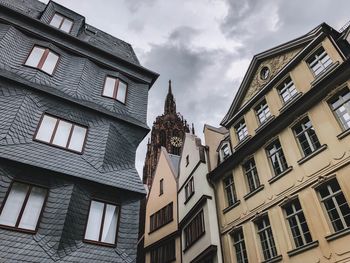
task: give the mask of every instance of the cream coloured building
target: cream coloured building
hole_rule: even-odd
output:
[[[350,262],[350,134],[350,79],[349,54],[350,46],[348,42],[349,28],[340,33],[326,24],[322,24],[303,36],[254,56],[231,107],[221,124],[230,131],[229,144],[223,128],[217,129],[207,126],[205,130],[205,139],[209,149],[211,171],[208,176],[209,181],[214,185],[224,261],[228,263],[267,262],[319,263],[326,262]]]
[[[161,263],[172,262],[181,263],[181,245],[178,228],[177,189],[177,184],[178,166],[180,157],[176,155],[168,154],[165,148],[162,147],[155,172],[153,182],[147,199],[146,208],[144,242],[145,256],[146,254],[145,263]]]
[[[206,147],[201,144],[201,140],[195,134],[186,133],[181,156],[179,168],[178,187],[178,201],[179,227],[181,232],[182,252],[182,261],[188,263],[222,263],[222,259],[220,239],[216,210],[214,191],[207,181],[206,177],[208,173],[208,165]]]

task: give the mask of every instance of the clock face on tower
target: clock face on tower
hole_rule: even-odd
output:
[[[171,144],[175,147],[180,147],[182,146],[182,142],[181,138],[175,136],[170,139]]]

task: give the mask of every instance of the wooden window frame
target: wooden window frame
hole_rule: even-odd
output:
[[[62,13],[56,12],[52,15],[52,16],[49,22],[49,25],[57,29],[59,29],[59,30],[68,34],[70,34],[73,28],[74,24],[74,20],[67,17],[67,16],[60,14]],[[51,23],[53,19],[56,14],[62,17],[63,18],[59,26],[60,27],[56,27],[52,25],[51,24]],[[65,20],[68,20],[72,22],[72,24],[69,31],[68,32],[61,29],[62,26]]]
[[[129,87],[128,83],[122,80],[121,81],[119,77],[110,76],[112,75],[107,75],[105,78],[101,95],[103,97],[113,99],[125,105],[126,105],[127,100],[128,96],[128,93]],[[112,97],[104,95],[104,92],[107,78],[111,78],[115,80],[113,95]],[[126,85],[125,98],[124,102],[117,99],[117,97],[119,86],[119,82],[121,82],[125,84]]]
[[[75,123],[69,120],[64,119],[51,114],[47,113],[44,112],[42,115],[35,132],[33,138],[34,141],[42,143],[54,147],[72,152],[79,154],[83,154],[85,147],[88,135],[88,131],[89,131],[88,127],[80,124]],[[50,142],[46,142],[38,139],[36,139],[37,134],[42,123],[43,119],[45,115],[49,116],[53,118],[57,119],[56,122],[55,127],[52,133],[50,140]],[[66,145],[66,147],[63,147],[58,145],[52,144],[52,140],[53,141],[60,121],[64,121],[69,123],[73,125],[72,126]],[[75,126],[78,126],[86,129],[86,132],[81,151],[78,151],[70,149],[67,147],[69,146],[73,131]]]
[[[85,222],[84,235],[83,242],[95,245],[110,247],[116,247],[117,245],[120,222],[121,206],[121,204],[112,202],[101,199],[99,199],[95,198],[90,200],[89,208]],[[89,218],[92,201],[93,201],[105,204],[104,205],[103,213],[101,221],[99,236],[99,240],[101,240],[103,231],[104,222],[106,210],[106,206],[109,204],[110,205],[116,206],[118,209],[118,216],[117,221],[116,234],[114,244],[110,243],[93,240],[87,239],[85,238],[87,229],[88,220]]]
[[[30,234],[36,234],[38,230],[39,226],[39,222],[41,221],[44,209],[45,206],[48,198],[49,193],[49,189],[48,187],[36,184],[29,183],[25,181],[19,180],[16,179],[11,182],[7,191],[4,198],[0,208],[0,216],[6,203],[9,195],[14,183],[16,183],[25,184],[29,186],[29,189],[28,189],[19,214],[17,218],[17,220],[15,226],[11,226],[0,224],[0,228]],[[31,191],[33,187],[38,187],[46,190],[46,192],[43,204],[37,221],[35,229],[33,230],[26,229],[20,228],[17,226],[19,225],[28,201]]]
[[[185,204],[187,203],[194,194],[195,193],[194,184],[194,179],[192,176],[186,184],[184,188],[185,192]]]
[[[153,263],[168,263],[172,262],[176,260],[176,240],[174,239],[172,239],[165,242],[161,245],[152,249],[150,252],[150,262]],[[173,251],[170,251],[174,253],[173,257],[164,260],[167,260],[165,261],[159,261],[164,259],[162,258],[157,258],[158,254],[155,255],[151,253],[155,253],[159,251],[158,250],[165,250],[165,249],[169,248],[169,244],[171,246],[173,246]],[[164,251],[162,251],[163,253],[160,253],[160,255],[164,255],[164,252]]]
[[[173,202],[170,202],[170,203],[160,209],[151,215],[150,216],[150,229],[149,233],[153,233],[154,232],[173,221],[174,219]],[[166,214],[167,211],[170,214]],[[167,218],[168,216],[168,220],[164,220]]]
[[[44,73],[50,76],[53,76],[55,73],[59,63],[60,63],[61,58],[60,54],[47,47],[39,45],[36,45],[34,44],[31,49],[26,58],[22,64],[24,66],[35,69],[39,70]],[[45,50],[42,56],[39,61],[38,65],[36,67],[29,65],[26,64],[29,58],[33,51],[36,47],[40,49],[44,49]],[[52,72],[52,73],[47,72],[43,70],[42,69],[43,66],[50,52],[58,56],[58,59]]]
[[[204,212],[202,208],[198,213],[195,214],[190,222],[185,226],[183,230],[184,232],[184,252],[186,251],[193,245],[203,236],[204,236],[206,232],[205,229],[205,223]],[[200,228],[201,232],[200,233],[196,233],[197,230],[199,229],[197,225],[194,224],[195,220],[197,220],[199,221],[198,217],[200,217],[201,229]],[[192,236],[192,240],[188,241],[188,236]]]

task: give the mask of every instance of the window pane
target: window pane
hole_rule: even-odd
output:
[[[67,19],[65,19],[60,29],[65,32],[69,33],[72,27],[73,23],[71,20]]]
[[[50,74],[52,74],[55,67],[57,63],[59,57],[55,53],[51,52],[50,51],[42,67],[42,70]]]
[[[102,220],[104,205],[103,203],[94,201],[91,201],[91,203],[88,220],[86,229],[85,238],[85,239],[98,241],[99,240],[99,236]]]
[[[38,187],[32,187],[32,189],[29,197],[19,225],[18,227],[24,229],[35,230],[45,199],[46,195],[46,189],[45,189]]]
[[[24,184],[18,183],[13,183],[12,187],[9,194],[7,198],[1,214],[0,217],[0,224],[11,226],[15,226],[23,204],[25,198],[28,190],[29,186]]]
[[[121,102],[125,103],[126,98],[126,94],[127,86],[124,82],[119,81],[118,90],[117,96],[117,100],[121,101]]]
[[[113,98],[114,97],[115,81],[116,81],[115,79],[110,77],[106,77],[103,93],[104,96],[111,97]]]
[[[38,130],[35,138],[42,141],[46,142],[50,142],[51,137],[57,121],[57,119],[53,117],[46,115],[45,114]]]
[[[74,150],[80,152],[82,151],[83,145],[85,140],[87,129],[83,127],[78,126],[74,126],[74,127],[71,138],[70,143],[68,147],[69,149]]]
[[[50,25],[55,26],[53,27],[59,28],[60,25],[62,21],[63,17],[57,14],[54,14],[54,15],[50,23]]]
[[[38,47],[34,47],[26,61],[25,65],[31,66],[33,67],[37,67],[39,63],[39,62],[43,55],[45,51],[45,49]]]
[[[101,237],[101,242],[104,242],[114,244],[115,242],[117,227],[118,213],[118,209],[115,205],[111,205],[107,204],[103,228],[102,239]]]
[[[62,147],[66,147],[71,129],[72,128],[72,124],[69,123],[64,121],[60,120],[56,131],[55,136],[52,143],[55,145],[61,146]]]

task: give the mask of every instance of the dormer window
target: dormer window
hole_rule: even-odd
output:
[[[58,13],[55,13],[50,22],[50,25],[61,30],[62,31],[67,32],[65,33],[70,33],[71,30],[73,25],[73,21],[70,19]]]
[[[326,52],[323,47],[320,47],[307,61],[315,76],[319,75],[322,72],[329,66],[332,64],[332,60],[331,59]]]
[[[286,103],[292,99],[297,93],[297,91],[293,82],[289,76],[278,89],[280,95],[284,103]]]
[[[125,104],[126,100],[127,90],[128,87],[126,83],[122,81],[118,78],[107,76],[105,80],[103,91],[102,95],[106,97],[112,98],[117,100]]]
[[[25,65],[39,69],[51,75],[55,69],[57,65],[57,63],[59,59],[59,55],[58,55],[49,49],[44,47],[34,46],[25,63]]]
[[[242,120],[238,122],[235,126],[235,129],[238,140],[241,141],[245,139],[248,134],[248,132],[244,119],[242,119]]]
[[[269,108],[266,102],[266,100],[263,100],[255,109],[256,114],[258,118],[260,124],[264,123],[271,115]]]
[[[226,159],[231,153],[230,148],[228,143],[225,143],[221,148],[220,152],[221,156],[221,159],[222,161]]]

